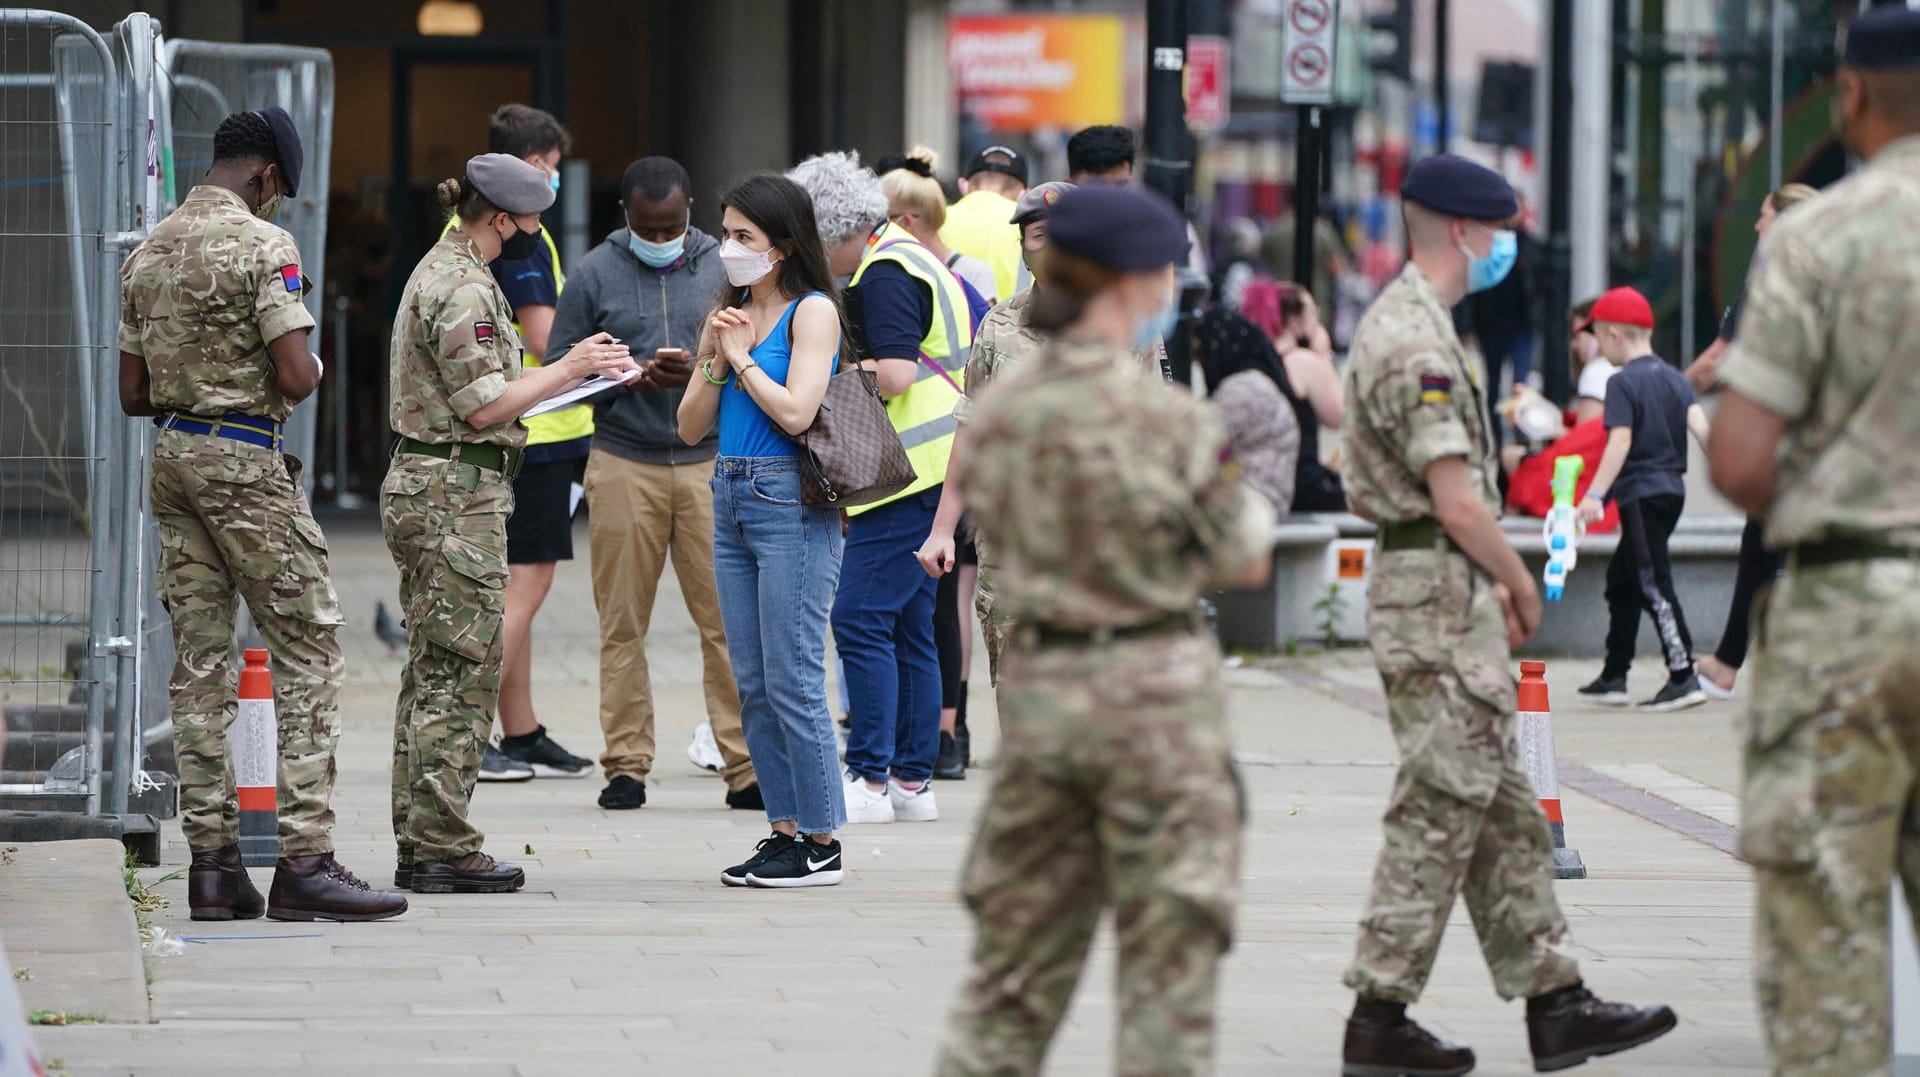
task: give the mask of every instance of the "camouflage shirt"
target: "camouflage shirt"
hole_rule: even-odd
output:
[[[474,412],[500,398],[522,371],[521,344],[512,327],[512,309],[474,243],[457,229],[441,239],[420,262],[409,279],[393,326],[391,348],[391,425],[397,433],[434,444],[465,442],[522,447],[527,431],[516,419],[478,430],[467,421]]]
[[[119,351],[145,358],[150,380],[150,401],[163,412],[178,410],[204,415],[246,414],[285,421],[294,407],[279,391],[267,344],[289,332],[310,329],[316,324],[302,303],[308,288],[293,237],[285,230],[254,216],[237,194],[215,185],[193,187],[185,200],[132,252],[121,269],[121,320],[117,338]]]
[[[1274,517],[1271,507],[1240,483],[1223,422],[1210,406],[1179,389],[1140,378],[1137,356],[1103,342],[1082,339],[1050,343],[1042,356],[1012,377],[1018,391],[996,393],[976,413],[973,454],[962,479],[963,496],[996,542],[1002,573],[1001,602],[1018,622],[1067,627],[1127,626],[1193,610],[1194,599],[1222,575],[1242,571],[1271,548]]]
[[[1424,474],[1430,463],[1448,457],[1464,457],[1472,466],[1483,501],[1497,517],[1500,512],[1495,459],[1479,390],[1445,304],[1430,281],[1410,262],[1369,308],[1355,331],[1344,386],[1348,409],[1343,442],[1345,457],[1343,476],[1352,512],[1379,525],[1433,517],[1434,507]]]
[[[1776,495],[1764,537],[1775,550],[1835,537],[1920,546],[1920,331],[1912,311],[1920,290],[1920,135],[1888,143],[1863,169],[1782,217],[1770,228],[1748,284],[1739,333],[1720,375],[1727,386],[1786,421]]]
[[[963,384],[967,394],[955,403],[954,418],[961,425],[970,425],[975,415],[975,401],[997,376],[1039,354],[1045,346],[1047,338],[1027,326],[1027,312],[1034,292],[1028,288],[995,307],[984,317],[977,331]],[[1161,375],[1160,361],[1166,349],[1158,340],[1149,349],[1134,354],[1140,367],[1157,380]]]

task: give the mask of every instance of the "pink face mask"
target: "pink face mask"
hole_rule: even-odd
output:
[[[719,256],[731,284],[736,287],[746,287],[765,279],[773,270],[776,263],[771,257],[771,251],[754,251],[732,239],[728,239],[721,246]]]

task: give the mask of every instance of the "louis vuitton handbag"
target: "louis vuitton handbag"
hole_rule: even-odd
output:
[[[856,364],[846,365],[831,378],[813,423],[800,439],[802,449],[801,472],[802,499],[805,504],[850,508],[880,501],[910,486],[917,477],[879,393],[875,374]]]

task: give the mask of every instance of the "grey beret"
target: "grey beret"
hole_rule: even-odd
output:
[[[538,169],[522,160],[505,154],[489,153],[473,157],[467,162],[466,178],[492,204],[511,214],[522,215],[542,212],[552,205],[556,197],[548,177]]]
[[[1073,191],[1076,185],[1065,181],[1050,181],[1028,189],[1017,202],[1011,222],[1016,225],[1023,225],[1046,217],[1051,206],[1067,193]]]

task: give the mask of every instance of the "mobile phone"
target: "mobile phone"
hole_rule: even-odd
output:
[[[666,362],[673,365],[677,365],[687,362],[688,353],[685,349],[677,348],[657,348],[654,357],[655,362]]]

